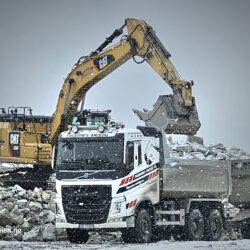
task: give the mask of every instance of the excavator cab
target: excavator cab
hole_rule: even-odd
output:
[[[137,110],[133,109],[134,113],[139,117],[139,119],[143,120],[147,126],[155,127],[161,130],[163,129],[167,134],[176,134],[195,135],[199,129],[201,124],[200,123],[197,110],[195,103],[195,99],[192,97],[192,106],[188,107],[184,107],[182,104],[182,97],[176,94],[172,94],[170,95],[161,95],[153,106],[153,110],[151,111],[146,110],[142,111]]]
[[[74,123],[78,123],[81,125],[85,126],[89,126],[96,125],[94,126],[101,125],[105,125],[109,123],[110,121],[110,115],[111,110],[93,110],[87,109],[89,110],[84,110],[78,114],[76,122],[72,122]]]

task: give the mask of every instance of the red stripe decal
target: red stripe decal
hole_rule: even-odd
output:
[[[137,202],[137,200],[134,200],[132,206],[135,206]]]
[[[125,181],[125,179],[122,179],[120,185],[120,186],[124,185]]]

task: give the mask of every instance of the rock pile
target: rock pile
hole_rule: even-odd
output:
[[[55,217],[54,208],[54,204],[53,200],[55,195],[51,190],[44,191],[40,188],[36,188],[33,190],[26,190],[17,185],[13,187],[0,187],[0,240],[37,241],[52,241],[56,239]]]
[[[222,144],[221,143],[213,145],[207,146],[203,145],[203,139],[198,137],[192,136],[188,136],[185,142],[178,143],[173,141],[172,137],[167,137],[168,144],[170,149],[170,156],[172,157],[184,159],[188,159],[211,160],[239,160],[250,159],[250,154],[239,148],[235,147],[228,149]]]

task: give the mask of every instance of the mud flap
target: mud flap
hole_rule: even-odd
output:
[[[199,120],[194,98],[193,99],[193,105],[190,107],[185,107],[182,105],[182,101],[178,95],[173,94],[171,95],[161,95],[153,106],[153,110],[149,111],[145,110],[144,112],[139,110],[133,109],[134,113],[142,120],[146,123],[146,127],[147,126],[155,127],[159,129],[163,129],[167,134],[178,134],[195,135],[200,127],[200,122]]]

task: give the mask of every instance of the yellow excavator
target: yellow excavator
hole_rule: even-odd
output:
[[[156,35],[152,27],[142,20],[128,18],[122,27],[116,30],[94,51],[88,55],[80,58],[66,78],[60,91],[56,109],[52,117],[33,116],[30,108],[25,107],[17,108],[9,108],[7,113],[5,109],[0,109],[0,162],[7,162],[27,164],[33,164],[39,175],[52,172],[50,167],[51,161],[52,147],[56,142],[61,131],[66,130],[76,115],[80,102],[82,107],[81,112],[85,112],[83,109],[84,100],[87,92],[91,87],[130,59],[132,59],[137,63],[147,62],[153,69],[171,88],[173,93],[169,95],[163,95],[159,97],[152,111],[143,111],[134,110],[138,117],[146,123],[146,125],[164,129],[166,133],[173,134],[186,134],[193,135],[198,131],[200,124],[194,98],[192,94],[193,81],[187,81],[183,80],[170,59],[171,55],[162,44]],[[119,42],[108,47],[115,39],[121,37]],[[127,34],[123,34],[125,26],[127,29]],[[27,176],[26,181],[29,181],[30,176]],[[36,176],[33,172],[31,176]]]

